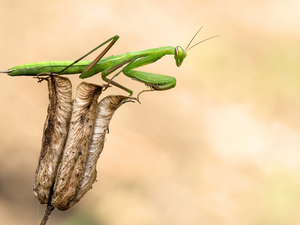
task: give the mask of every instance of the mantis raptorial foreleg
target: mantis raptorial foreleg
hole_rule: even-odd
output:
[[[156,90],[165,90],[173,88],[176,84],[176,80],[175,78],[170,76],[153,73],[146,72],[134,70],[134,69],[145,65],[150,64],[158,60],[164,56],[163,54],[157,54],[155,55],[150,55],[132,62],[126,66],[123,70],[123,73],[127,76],[132,78],[141,81],[147,85],[150,86],[150,91],[149,89],[141,91],[137,96],[137,100],[139,101],[139,97],[141,93]]]
[[[176,83],[176,79],[173,77],[165,75],[152,73],[133,70],[133,69],[147,65],[155,62],[165,55],[157,53],[157,54],[150,55],[141,57],[142,56],[134,56],[130,59],[115,66],[114,67],[104,71],[101,74],[103,80],[120,88],[128,92],[131,96],[133,92],[129,89],[111,80],[122,72],[127,76],[135,80],[137,80],[151,87],[151,90],[166,90],[174,87]],[[125,65],[127,62],[128,64],[124,68],[115,75],[114,75],[112,79],[108,79],[107,76],[109,75],[117,69]]]
[[[165,55],[161,54],[157,53],[158,54],[149,55],[132,62],[125,67],[124,66],[123,72],[125,75],[139,81],[144,83],[149,86],[154,90],[165,90],[173,88],[176,84],[176,80],[174,77],[166,75],[153,73],[134,70],[135,69],[155,62],[164,56]]]

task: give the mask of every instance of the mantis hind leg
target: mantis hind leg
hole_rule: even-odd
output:
[[[120,36],[116,35],[102,43],[83,56],[76,60],[68,66],[62,70],[57,73],[60,74],[75,64],[80,61],[84,58],[92,53],[107,43],[110,42],[108,46],[98,55],[90,65],[85,68],[85,70],[81,73],[80,77],[82,78],[86,78],[94,75],[92,69],[103,57],[116,42],[119,38],[119,37]]]
[[[111,38],[104,42],[88,53],[79,59],[77,60],[79,61],[96,50],[100,47],[109,42],[110,42],[108,46],[101,52],[87,68],[81,73],[80,77],[82,78],[86,78],[94,75],[95,74],[93,70],[92,69],[103,57],[116,42],[119,38],[118,34],[117,36],[116,34],[115,36]],[[77,62],[75,60],[75,62],[73,64]]]

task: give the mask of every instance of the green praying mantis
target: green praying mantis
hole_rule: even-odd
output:
[[[174,77],[166,75],[140,71],[136,70],[135,69],[155,62],[166,55],[174,55],[175,61],[178,68],[180,66],[187,55],[187,51],[199,44],[216,36],[205,39],[189,47],[196,36],[202,28],[202,26],[196,33],[189,43],[185,50],[181,46],[173,47],[169,46],[165,47],[155,48],[132,52],[128,52],[124,54],[102,58],[116,42],[120,37],[116,35],[102,43],[80,58],[75,61],[54,61],[38,62],[20,65],[4,71],[0,71],[2,73],[6,73],[11,76],[39,76],[55,74],[59,75],[66,74],[76,74],[81,73],[80,78],[84,79],[95,75],[96,74],[101,72],[102,79],[110,85],[110,84],[118,87],[129,93],[132,97],[133,91],[114,81],[113,79],[121,73],[133,79],[143,83],[151,89],[149,90],[143,90],[138,94],[137,99],[142,92],[157,90],[158,91],[172,89],[176,84],[176,80]],[[109,43],[107,47],[93,60],[85,61],[81,60],[107,43]],[[121,67],[124,67],[110,79],[106,77]]]

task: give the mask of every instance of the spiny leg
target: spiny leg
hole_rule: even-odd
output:
[[[152,90],[167,90],[174,87],[176,84],[176,79],[173,77],[165,75],[145,72],[134,70],[136,68],[149,64],[154,63],[162,57],[168,53],[163,52],[159,52],[149,55],[137,55],[109,69],[102,72],[102,79],[110,84],[112,84],[128,92],[130,96],[134,93],[131,90],[115,82],[111,79],[108,79],[107,76],[117,69],[124,65],[128,63],[121,71],[116,74],[113,78],[117,76],[122,72],[127,76],[131,78],[141,82],[151,87]]]
[[[146,56],[142,56],[142,57],[138,55],[131,58],[107,70],[102,72],[102,79],[110,84],[112,84],[128,92],[130,96],[134,93],[131,90],[111,80],[122,72],[127,76],[131,78],[141,82],[151,87],[152,90],[166,90],[171,88],[175,86],[176,82],[175,78],[169,76],[157,74],[138,71],[134,71],[133,69],[139,67],[152,63],[158,60],[166,54],[163,53],[158,53]],[[110,79],[107,78],[107,76],[117,69],[126,64],[129,63],[124,68]],[[171,85],[166,82],[172,82]],[[155,79],[151,79],[152,76]]]
[[[123,69],[123,73],[127,76],[141,82],[150,87],[150,91],[149,89],[141,91],[137,96],[137,99],[139,99],[140,94],[144,92],[166,90],[173,88],[176,84],[176,79],[173,77],[161,74],[152,73],[135,70],[134,69],[145,65],[150,64],[155,62],[165,55],[164,53],[159,53],[161,54],[152,54],[131,62]]]

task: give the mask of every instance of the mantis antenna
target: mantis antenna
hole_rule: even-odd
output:
[[[191,40],[187,46],[185,50],[187,52],[188,51],[197,45],[203,42],[216,37],[220,37],[218,36],[213,36],[203,40],[197,43],[190,47],[189,47],[192,42],[199,32],[203,27],[203,25],[196,33]]]

